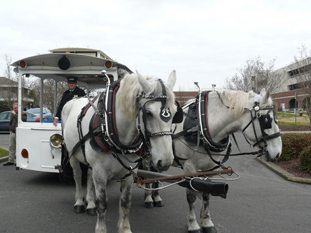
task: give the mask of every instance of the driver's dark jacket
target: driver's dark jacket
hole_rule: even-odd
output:
[[[55,116],[59,118],[59,121],[61,118],[61,112],[65,104],[69,101],[74,98],[81,97],[86,95],[83,89],[77,87],[73,90],[67,90],[64,92],[60,102],[58,106],[57,111]]]

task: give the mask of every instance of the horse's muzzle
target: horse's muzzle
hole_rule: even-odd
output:
[[[161,161],[160,159],[157,163],[156,168],[158,171],[164,171],[169,170],[167,169],[171,166],[169,165],[163,165],[162,159]]]

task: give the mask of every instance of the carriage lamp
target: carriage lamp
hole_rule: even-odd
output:
[[[26,68],[27,66],[27,62],[26,64],[25,60],[21,60],[19,63],[19,66],[22,68]]]
[[[106,61],[104,65],[105,65],[105,67],[109,69],[110,68],[111,68],[113,64],[112,63],[111,61]]]
[[[60,148],[63,142],[63,138],[62,135],[56,133],[56,134],[51,135],[50,140],[50,145],[51,147],[56,149]]]

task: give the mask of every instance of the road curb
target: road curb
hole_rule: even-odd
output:
[[[311,179],[309,178],[298,177],[293,175],[290,173],[289,173],[275,164],[274,163],[265,161],[259,158],[255,159],[258,161],[283,178],[289,181],[299,183],[307,184],[311,184]]]
[[[1,157],[0,159],[0,163],[4,162],[8,160],[8,156],[4,156],[6,157]]]

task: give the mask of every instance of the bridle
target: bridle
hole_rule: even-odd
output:
[[[137,98],[139,102],[143,99],[147,99],[147,100],[142,106],[141,105],[137,114],[137,128],[140,133],[142,139],[144,144],[150,149],[151,145],[150,143],[150,139],[154,137],[164,136],[169,135],[170,137],[173,133],[171,129],[170,130],[155,132],[150,132],[150,131],[147,126],[147,119],[150,112],[146,107],[150,102],[157,102],[157,101],[161,102],[160,117],[161,121],[168,122],[172,117],[172,115],[170,109],[166,107],[166,103],[167,99],[166,90],[162,80],[160,78],[159,80],[162,91],[162,95],[157,96],[151,95],[146,95],[145,93],[141,93]],[[144,133],[142,130],[142,123],[144,127]],[[172,122],[175,123],[174,116]],[[141,123],[141,119],[142,117],[142,122]],[[142,116],[141,118],[140,116],[141,114]]]
[[[272,134],[268,135],[265,131],[267,129],[271,129],[272,127],[272,120],[273,120],[270,115],[270,112],[273,112],[273,106],[270,106],[260,107],[258,103],[255,103],[254,107],[251,109],[245,109],[250,113],[251,119],[247,125],[242,129],[242,132],[247,142],[253,146],[253,147],[258,146],[262,147],[260,148],[264,150],[267,146],[267,141],[281,136],[281,133],[279,132]],[[256,142],[252,145],[246,137],[245,134],[245,130],[251,125],[256,139]],[[258,136],[258,132],[256,130],[255,123],[254,123],[257,119],[259,122],[261,137]],[[264,114],[261,114],[261,111],[268,111]],[[274,118],[274,120],[277,125],[277,122]]]

